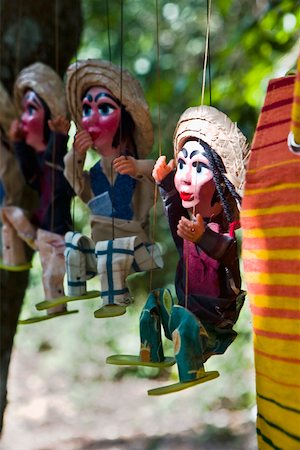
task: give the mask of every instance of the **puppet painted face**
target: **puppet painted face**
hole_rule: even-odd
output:
[[[115,98],[109,90],[101,87],[91,87],[86,93],[82,101],[82,126],[90,135],[96,149],[101,151],[102,154],[108,155],[116,132],[118,129],[120,121],[121,110],[119,101]]]
[[[21,122],[26,144],[29,145],[38,151],[44,150],[46,144],[44,141],[45,110],[43,105],[36,93],[32,90],[27,90],[23,98],[22,105],[23,111],[21,117]]]
[[[183,208],[192,208],[200,202],[204,202],[210,205],[211,199],[215,190],[212,172],[209,167],[209,162],[205,155],[204,149],[199,142],[191,140],[186,142],[178,153],[177,164],[177,168],[175,176],[175,186],[180,195],[182,202]]]

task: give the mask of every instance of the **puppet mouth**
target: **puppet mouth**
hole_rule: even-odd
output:
[[[192,201],[194,197],[193,194],[184,192],[180,192],[180,196],[181,200],[186,201]]]
[[[98,138],[101,133],[98,129],[89,129],[89,131],[88,131],[93,141],[94,141]]]

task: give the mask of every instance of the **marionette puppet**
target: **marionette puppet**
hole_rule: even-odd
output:
[[[130,272],[149,270],[162,264],[156,248],[152,243],[149,234],[149,213],[154,201],[154,181],[151,174],[155,161],[144,159],[151,150],[153,143],[153,129],[148,107],[139,82],[126,70],[106,61],[89,59],[75,62],[68,69],[66,86],[69,109],[77,128],[73,148],[65,158],[65,174],[79,198],[90,207],[91,239],[78,233],[68,233],[66,237],[66,259],[69,293],[72,299],[80,299],[86,296],[86,280],[99,273],[101,284],[101,295],[104,307],[95,312],[95,317],[104,317],[123,314],[130,301],[129,291],[125,284],[125,279]],[[89,171],[83,170],[88,149],[96,150],[100,158]]]
[[[267,447],[291,449],[298,447],[300,438],[299,428],[300,374],[299,355],[300,329],[299,325],[300,309],[299,257],[300,253],[300,186],[299,182],[300,166],[300,96],[300,59],[298,59],[297,74],[284,76],[269,81],[264,103],[258,121],[251,148],[251,155],[247,171],[241,218],[243,234],[242,257],[246,284],[251,306],[254,340],[254,348],[257,400],[257,433],[258,447],[264,449],[267,442]]]
[[[234,230],[238,226],[239,212],[248,148],[245,138],[235,124],[223,113],[212,107],[201,106],[187,109],[180,118],[174,134],[174,159],[167,164],[165,156],[161,156],[156,163],[153,172],[153,176],[159,187],[172,235],[180,257],[176,274],[175,282],[178,304],[174,305],[169,301],[169,308],[161,308],[162,301],[158,301],[153,311],[160,316],[163,324],[162,310],[164,315],[169,314],[167,337],[171,336],[180,378],[179,383],[148,391],[148,395],[161,395],[181,390],[214,378],[219,375],[217,371],[208,372],[204,371],[204,363],[212,355],[223,354],[238,334],[232,330],[244,302],[245,292],[241,290],[241,281],[237,248]],[[141,350],[146,344],[141,334]],[[108,363],[117,363],[114,356]],[[149,309],[149,298],[144,309]],[[139,359],[143,359],[142,351]]]
[[[8,206],[1,209],[3,225],[3,255],[7,270],[26,264],[26,245],[39,251],[43,272],[43,285],[46,300],[63,295],[63,280],[65,271],[64,254],[64,235],[71,227],[70,203],[73,192],[63,174],[64,166],[63,159],[66,153],[69,123],[66,117],[66,106],[63,83],[57,74],[49,67],[41,63],[36,63],[20,71],[14,86],[14,96],[16,105],[20,115],[20,120],[13,121],[10,128],[10,138],[13,143],[15,153],[27,186],[34,196],[30,209],[26,211],[16,206]],[[47,310],[47,316],[38,317],[19,322],[30,323],[61,315],[73,312],[66,310],[65,304]]]
[[[19,206],[22,200],[23,192],[25,185],[25,180],[22,174],[17,160],[15,156],[10,142],[8,136],[10,126],[12,122],[16,117],[16,110],[10,97],[0,81],[0,182],[2,185],[4,192],[4,196],[2,204],[6,206],[15,205]],[[5,266],[1,260],[0,264],[0,268]]]

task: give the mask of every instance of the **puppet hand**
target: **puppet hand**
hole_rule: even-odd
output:
[[[74,143],[74,148],[77,153],[82,156],[85,156],[87,150],[93,146],[93,142],[91,137],[89,133],[87,131],[83,130],[76,133]]]
[[[50,130],[54,132],[59,133],[66,135],[68,135],[68,133],[70,126],[70,122],[64,117],[59,115],[52,120],[49,120],[48,123]]]
[[[115,158],[113,162],[113,167],[115,171],[123,175],[126,174],[132,177],[136,177],[137,173],[137,169],[135,161],[136,161],[134,157],[129,156],[125,157],[126,156],[121,156],[116,158]]]
[[[153,170],[152,175],[156,183],[160,183],[169,173],[173,171],[175,167],[173,158],[171,159],[167,165],[166,161],[166,157],[164,156],[160,156],[156,162],[154,167]]]
[[[23,130],[22,123],[17,119],[16,119],[12,121],[8,134],[9,138],[12,142],[20,142],[24,140],[25,138],[25,136]]]
[[[177,227],[177,235],[184,239],[193,242],[197,242],[201,237],[204,232],[204,225],[203,220],[200,214],[196,214],[196,219],[197,220],[193,221],[190,220],[185,217],[181,217]]]

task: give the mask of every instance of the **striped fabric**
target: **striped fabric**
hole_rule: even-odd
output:
[[[65,238],[65,243],[66,247],[65,252],[65,260],[67,277],[68,291],[68,296],[81,296],[86,294],[86,281],[94,277],[97,273],[97,262],[95,254],[95,244],[90,238],[78,232],[70,232],[72,231],[66,233]]]
[[[109,305],[114,304],[128,306],[132,301],[126,282],[127,276],[131,273],[145,271],[162,267],[163,263],[159,249],[156,244],[144,244],[138,236],[131,236],[129,237],[117,238],[113,240],[99,241],[96,243],[95,252],[97,259],[97,270],[100,277],[101,295],[103,301],[103,305]]]
[[[252,151],[247,173],[241,220],[243,231],[243,260],[248,293],[250,298],[253,322],[258,414],[257,419],[257,433],[259,450],[275,449],[290,450],[300,449],[300,262],[300,157],[290,152],[287,145],[287,138],[291,125],[291,115],[295,77],[289,76],[270,81],[264,105],[260,115],[252,146]]]

